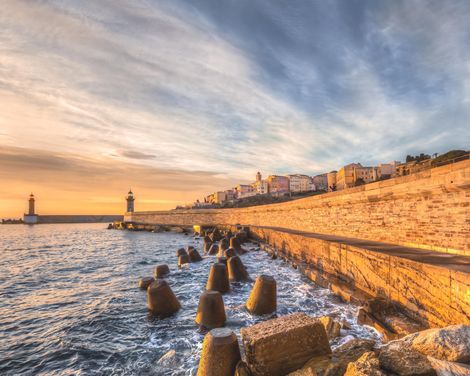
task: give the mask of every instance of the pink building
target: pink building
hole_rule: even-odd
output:
[[[285,176],[271,175],[267,177],[268,185],[268,192],[272,195],[281,195],[287,193],[289,193],[289,179]]]

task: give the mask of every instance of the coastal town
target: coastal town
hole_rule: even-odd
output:
[[[338,191],[374,182],[412,174],[435,167],[461,160],[468,159],[469,155],[468,151],[460,150],[452,150],[441,155],[436,154],[430,155],[422,153],[415,156],[408,155],[405,162],[394,161],[387,163],[381,163],[376,166],[364,166],[360,163],[350,163],[337,170],[312,176],[304,174],[269,175],[265,180],[260,172],[256,173],[255,181],[248,184],[239,184],[232,188],[214,192],[195,202],[191,208],[205,208],[232,205],[253,197],[279,198],[286,197],[297,197],[302,195]]]

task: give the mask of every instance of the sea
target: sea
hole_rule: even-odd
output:
[[[196,375],[204,334],[194,322],[200,294],[204,291],[210,267],[216,256],[205,256],[203,261],[178,269],[176,249],[192,245],[203,255],[203,240],[191,235],[172,233],[133,232],[106,229],[107,224],[86,224],[0,225],[0,375]],[[330,315],[348,324],[350,329],[342,331],[342,336],[331,343],[333,348],[353,338],[379,338],[374,329],[356,324],[357,307],[342,302],[328,290],[315,285],[289,263],[280,259],[273,260],[254,244],[244,244],[249,251],[241,257],[253,281],[231,284],[231,291],[223,296],[227,319],[226,326],[236,332],[241,346],[240,328],[268,319],[273,316],[254,316],[246,311],[245,304],[256,277],[261,274],[273,275],[277,283],[277,316],[300,312],[315,316]],[[175,316],[162,319],[153,317],[147,309],[147,292],[138,288],[139,277],[153,276],[155,266],[162,263],[168,264],[171,272],[166,279],[183,307]]]

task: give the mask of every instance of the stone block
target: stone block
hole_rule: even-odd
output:
[[[248,365],[254,376],[280,376],[301,368],[311,357],[330,354],[331,350],[325,329],[320,321],[301,313],[297,313],[259,323],[253,326],[240,329]]]

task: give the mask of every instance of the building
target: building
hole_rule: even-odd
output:
[[[359,167],[355,167],[352,169],[353,173],[352,185],[348,185],[346,188],[352,187],[358,185],[366,183],[369,183],[378,180],[379,177],[378,172],[378,167],[365,167],[361,166]]]
[[[274,175],[270,175],[267,179],[268,185],[268,192],[272,195],[276,196],[277,195],[283,195],[287,193],[289,193],[289,178],[285,176]]]
[[[419,162],[415,161],[408,162],[406,163],[397,163],[395,166],[395,176],[403,176],[419,172],[428,169],[432,167],[432,159],[427,159]]]
[[[327,174],[327,189],[329,192],[338,190],[337,189],[337,185],[336,187],[337,181],[337,171],[332,171]]]
[[[226,193],[223,191],[217,191],[219,192],[215,192],[207,196],[206,201],[208,203],[213,205],[216,204],[221,204],[225,202],[226,200]]]
[[[134,211],[134,204],[135,198],[132,191],[130,189],[126,198],[127,204],[127,213],[133,213]]]
[[[256,191],[252,184],[240,184],[235,187],[236,194],[236,198],[239,199],[249,197],[256,195]]]
[[[32,192],[29,197],[28,204],[28,213],[25,213],[23,218],[23,222],[26,224],[36,224],[38,221],[38,216],[35,212],[35,198]]]
[[[336,186],[337,190],[340,190],[352,187],[355,185],[356,178],[355,180],[354,168],[358,168],[363,166],[359,163],[352,163],[342,167],[337,173],[336,178]]]
[[[290,192],[294,193],[307,192],[312,191],[315,189],[313,183],[312,178],[306,175],[298,174],[291,174],[293,175],[288,175],[289,183],[289,188]]]
[[[262,176],[260,172],[257,172],[256,176],[256,180],[252,185],[257,195],[258,194],[267,194],[268,192],[268,184],[267,180],[263,179],[262,180]]]
[[[328,188],[328,174],[324,173],[326,174],[323,174],[317,175],[312,178],[313,183],[315,187],[315,190],[319,190],[326,191]]]
[[[236,191],[235,193],[234,189],[224,190],[225,194],[225,200],[228,201],[233,201],[236,197]]]
[[[386,179],[395,176],[396,172],[396,165],[400,162],[393,162],[391,163],[383,164],[379,164],[378,167],[378,178],[381,179]]]

